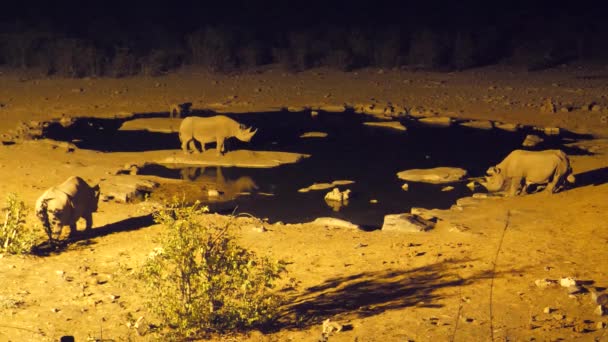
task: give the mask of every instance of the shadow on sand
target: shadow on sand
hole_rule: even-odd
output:
[[[576,178],[575,187],[579,187],[591,185],[595,186],[604,184],[608,182],[608,167],[604,167],[592,170],[580,173],[575,175]]]
[[[358,318],[376,315],[385,311],[410,307],[440,308],[444,306],[441,302],[443,296],[437,292],[443,288],[456,287],[470,284],[477,280],[491,278],[492,272],[486,271],[466,279],[458,276],[458,269],[472,260],[460,260],[432,264],[408,270],[394,270],[360,273],[344,277],[328,279],[322,284],[308,288],[304,293],[298,295],[285,310],[280,328],[300,328],[320,324],[324,319],[342,314],[354,315]]]
[[[65,251],[68,247],[70,245],[78,243],[79,246],[93,244],[89,239],[109,235],[115,233],[130,231],[150,226],[154,224],[153,214],[148,214],[140,216],[133,217],[92,229],[89,231],[80,231],[73,236],[65,240],[57,241],[52,246],[48,240],[34,247],[32,253],[39,256],[47,256],[53,253],[59,253]]]

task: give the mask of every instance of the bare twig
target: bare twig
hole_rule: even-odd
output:
[[[495,254],[491,276],[490,292],[489,297],[490,324],[490,333],[491,337],[490,341],[494,341],[493,313],[493,289],[495,276],[495,272],[497,263],[497,259],[500,252],[506,231],[509,225],[510,217],[510,210],[507,210],[506,218],[505,223],[497,249]]]

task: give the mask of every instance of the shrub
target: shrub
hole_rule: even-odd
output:
[[[120,47],[116,49],[116,52],[112,61],[111,70],[111,76],[119,78],[122,77],[131,76],[137,74],[138,68],[137,58],[133,52],[128,48],[124,48]]]
[[[181,338],[194,337],[207,332],[224,332],[265,326],[275,321],[278,317],[278,309],[283,297],[271,292],[275,282],[285,270],[285,263],[258,257],[252,252],[238,245],[230,231],[230,227],[234,220],[230,219],[223,225],[218,224],[208,212],[207,207],[201,207],[198,202],[190,207],[173,200],[166,208],[155,215],[155,221],[167,228],[162,240],[162,247],[156,248],[149,256],[140,274],[148,287],[152,296],[148,302],[150,309],[163,319],[163,326],[173,329],[171,333],[176,334]]]
[[[236,51],[238,44],[238,36],[236,30],[226,27],[209,27],[207,28],[198,30],[187,36],[187,43],[190,50],[191,58],[192,63],[206,66],[213,70],[224,72],[232,71],[237,65]]]
[[[7,206],[4,210],[5,214],[4,221],[0,229],[0,250],[12,254],[16,254],[29,253],[33,246],[37,235],[30,229],[25,226],[26,208],[25,204],[16,195],[11,193],[7,198]]]

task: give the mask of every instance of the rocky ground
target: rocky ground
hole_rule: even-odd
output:
[[[101,153],[45,140],[28,140],[28,132],[47,120],[88,116],[109,118],[140,113],[167,112],[173,102],[193,102],[193,108],[232,112],[311,108],[333,109],[347,105],[385,117],[407,111],[418,116],[445,116],[561,128],[595,137],[573,143],[590,153],[570,156],[577,182],[576,187],[553,195],[541,193],[511,198],[466,199],[449,211],[432,210],[439,219],[433,230],[417,233],[377,231],[367,232],[321,224],[269,225],[259,230],[259,221],[242,218],[237,226],[242,244],[260,253],[289,261],[288,274],[299,282],[289,312],[300,312],[300,319],[287,318],[278,331],[270,333],[253,332],[214,340],[318,341],[325,318],[348,327],[329,336],[329,341],[380,341],[607,340],[607,316],[599,314],[594,292],[608,287],[608,103],[607,68],[602,65],[571,65],[532,73],[517,68],[497,66],[453,73],[439,73],[370,69],[347,73],[318,69],[295,74],[271,66],[243,74],[221,75],[190,68],[161,77],[66,79],[41,77],[34,72],[0,71],[0,176],[0,194],[16,193],[32,208],[37,197],[47,188],[75,174],[94,184],[115,184],[117,169],[146,161],[153,153]],[[154,325],[155,317],[143,306],[143,295],[133,274],[157,243],[162,228],[151,221],[147,205],[101,201],[92,233],[81,235],[64,249],[39,256],[3,255],[0,261],[0,341],[55,341],[64,336],[74,336],[76,340],[154,340],[154,335],[132,328],[139,317]],[[580,288],[560,286],[560,279],[574,278]],[[37,224],[32,212],[28,217],[28,225]]]

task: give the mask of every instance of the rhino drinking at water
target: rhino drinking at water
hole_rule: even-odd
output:
[[[514,150],[500,163],[488,169],[486,179],[481,185],[487,188],[489,192],[503,191],[507,190],[507,195],[526,194],[530,185],[546,185],[545,190],[554,193],[562,189],[566,182],[574,183],[575,179],[573,175],[569,160],[566,154],[560,150],[529,151],[523,150]]]
[[[228,117],[221,115],[210,117],[186,117],[181,123],[179,131],[179,136],[181,143],[181,147],[184,152],[189,153],[191,149],[196,151],[196,147],[191,146],[194,141],[198,141],[201,145],[202,152],[205,152],[205,144],[216,142],[216,149],[218,155],[225,153],[224,143],[226,139],[234,137],[244,142],[249,142],[258,130],[253,130]]]

